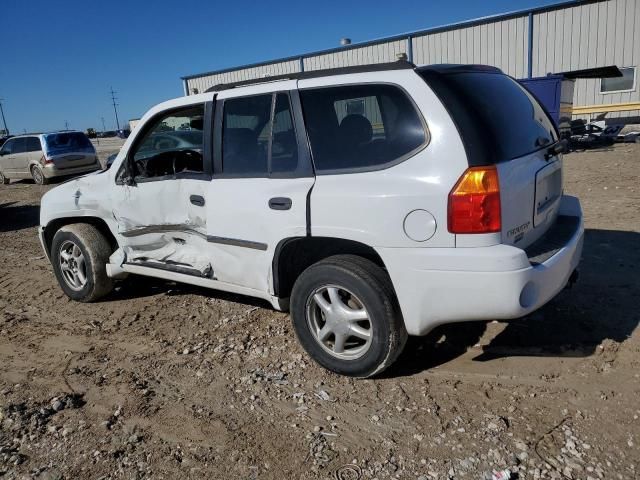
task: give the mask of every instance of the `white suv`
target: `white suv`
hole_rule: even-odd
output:
[[[518,318],[544,305],[572,280],[581,255],[584,224],[579,201],[562,193],[562,149],[555,127],[537,100],[514,80],[493,67],[450,65],[423,67],[399,63],[304,73],[216,87],[205,93],[168,101],[149,110],[107,171],[79,178],[49,191],[42,199],[40,237],[63,291],[75,301],[94,301],[112,291],[113,280],[134,273],[267,299],[276,310],[290,309],[297,336],[309,355],[326,368],[345,375],[367,377],[382,371],[398,357],[409,335],[424,335],[440,324],[471,320]]]

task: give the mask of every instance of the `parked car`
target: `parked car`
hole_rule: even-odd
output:
[[[130,135],[131,131],[128,129],[121,129],[117,131],[117,135],[119,138],[126,139]]]
[[[100,168],[95,149],[85,134],[81,132],[70,131],[41,134],[25,135],[13,137],[6,141],[0,150],[0,181],[4,184],[8,184],[11,179],[22,179],[31,178],[38,184],[47,184],[51,178],[90,172]]]
[[[71,181],[48,192],[42,199],[39,236],[63,292],[81,303],[97,300],[111,291],[115,280],[134,273],[267,299],[275,309],[290,310],[296,336],[311,357],[324,367],[342,374],[366,378],[382,371],[398,357],[409,335],[424,335],[440,324],[472,320],[513,319],[537,310],[575,279],[583,242],[583,222],[579,199],[562,194],[562,153],[565,147],[544,108],[517,82],[493,67],[455,65],[423,67],[400,63],[303,73],[291,78],[215,87],[207,93],[179,98],[154,107],[145,115],[108,170]],[[166,132],[166,125],[186,125],[189,130]]]
[[[116,131],[105,131],[103,132],[98,132],[97,134],[97,138],[109,138],[118,136]]]

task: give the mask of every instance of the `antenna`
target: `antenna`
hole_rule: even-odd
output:
[[[0,114],[1,114],[4,127],[5,135],[9,135],[9,131],[7,127],[6,121],[2,105],[2,101],[5,99],[0,98]]]
[[[118,117],[117,108],[116,108],[118,104],[116,103],[117,97],[115,97],[115,93],[117,93],[116,90],[115,92],[111,86],[110,90],[112,102],[114,110],[117,128],[117,130],[120,130]]]

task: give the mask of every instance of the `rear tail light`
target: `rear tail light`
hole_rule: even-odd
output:
[[[43,165],[43,166],[48,164],[52,164],[53,162],[54,161],[48,158],[44,155],[43,155],[40,160],[41,165]]]
[[[500,194],[497,169],[494,165],[485,167],[473,167],[466,170],[451,191],[448,200],[448,231],[456,234],[485,233],[499,232],[501,228],[501,215]]]

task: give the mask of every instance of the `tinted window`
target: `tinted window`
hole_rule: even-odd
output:
[[[94,149],[88,137],[83,132],[64,132],[62,133],[49,134],[45,136],[45,144],[47,152],[53,155],[65,152],[92,152]]]
[[[13,152],[13,148],[15,144],[15,139],[10,139],[6,141],[2,147],[2,151],[6,154],[14,153]]]
[[[35,137],[28,137],[26,147],[28,152],[36,152],[41,150],[42,149],[41,144],[39,138]]]
[[[459,73],[441,73],[427,70],[420,72],[448,110],[462,135],[470,165],[484,165],[502,162],[526,155],[551,144],[557,140],[555,126],[544,109],[530,93],[513,79],[501,73],[468,71]]]
[[[604,93],[610,92],[630,90],[634,89],[635,83],[635,78],[636,68],[621,68],[620,70],[623,75],[622,77],[604,78],[601,79],[601,92]]]
[[[160,177],[172,176],[181,173],[200,173],[204,171],[203,152],[204,107],[200,105],[181,110],[175,111],[160,117],[153,122],[134,149],[133,154],[135,169],[134,176],[136,180]]]
[[[27,140],[24,136],[20,138],[16,138],[14,144],[12,148],[12,153],[16,154],[18,153],[22,153],[26,152]]]
[[[413,104],[403,91],[396,87],[388,85],[359,85],[306,90],[300,91],[307,130],[311,144],[314,162],[317,172],[350,169],[373,169],[395,161],[424,145],[427,138],[426,132],[420,117]]]
[[[230,99],[224,101],[222,144],[222,168],[224,174],[257,175],[266,175],[268,171],[268,146],[271,127],[271,114],[272,94]]]
[[[296,170],[298,165],[298,150],[290,103],[288,95],[284,94],[277,94],[273,122],[273,136],[271,150],[270,173],[292,172]]]

